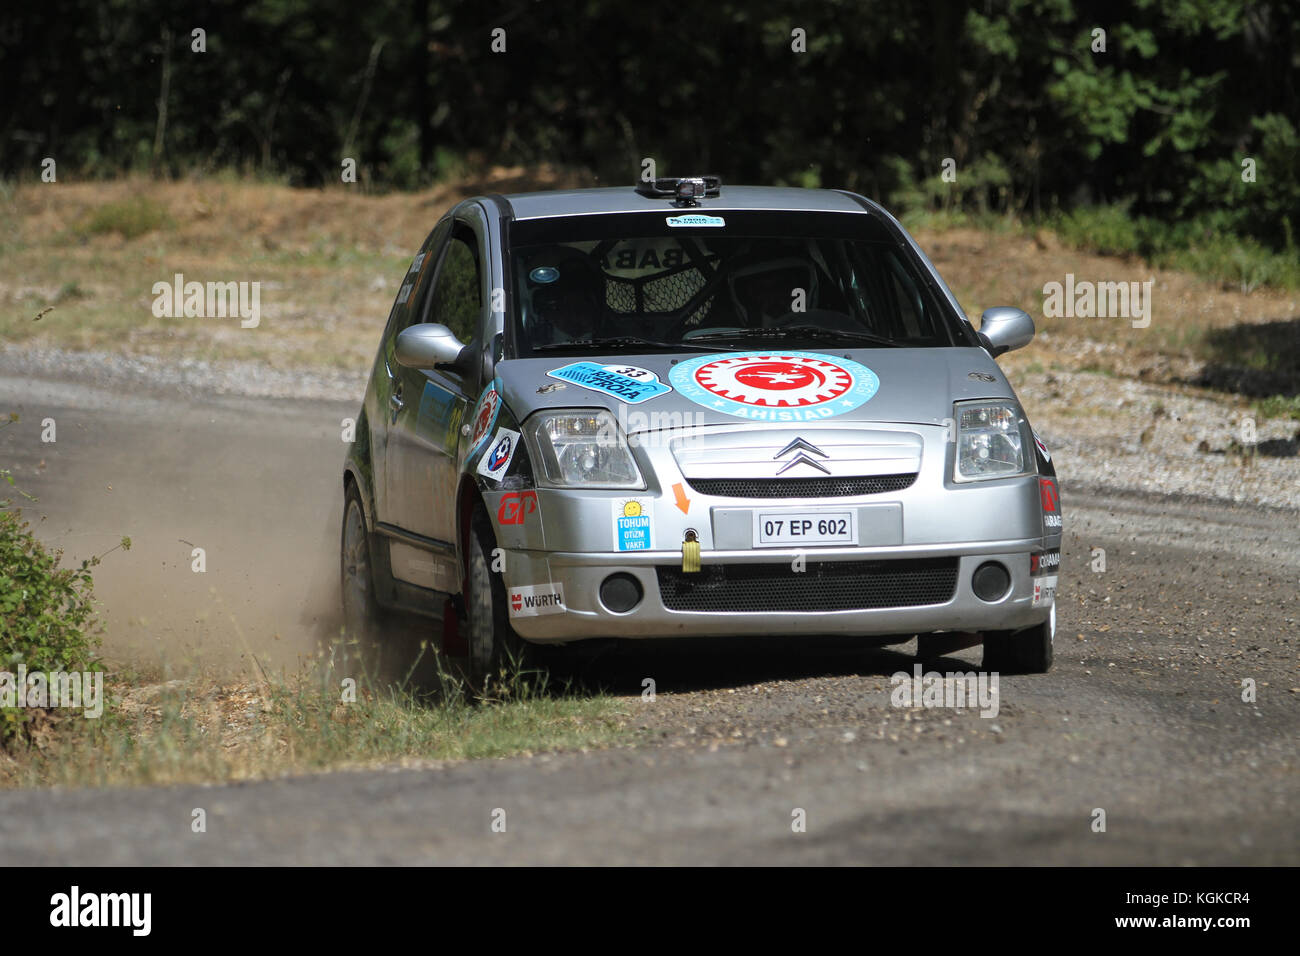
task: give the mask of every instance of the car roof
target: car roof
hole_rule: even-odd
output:
[[[846,193],[827,189],[723,185],[718,195],[703,199],[698,206],[676,207],[666,198],[641,195],[632,186],[549,191],[508,194],[501,197],[509,206],[515,218],[520,220],[583,215],[667,211],[687,214],[731,210],[754,210],[863,213],[869,212],[859,200]]]

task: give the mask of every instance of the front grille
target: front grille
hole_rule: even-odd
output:
[[[671,610],[703,612],[813,612],[908,607],[947,603],[955,594],[959,557],[808,563],[805,570],[796,573],[789,564],[751,564],[707,565],[698,573],[684,573],[679,567],[661,566],[656,568],[661,596],[665,607]]]
[[[912,485],[917,477],[917,473],[856,477],[803,478],[715,479],[687,478],[691,488],[703,494],[721,496],[751,498],[811,498],[856,496],[900,491]]]

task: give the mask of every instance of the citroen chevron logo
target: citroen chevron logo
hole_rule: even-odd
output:
[[[791,452],[798,451],[797,455],[788,461],[777,471],[777,476],[799,464],[809,465],[826,474],[830,474],[829,470],[820,462],[811,457],[808,453],[816,454],[824,458],[828,457],[825,452],[801,438],[796,438],[774,456],[774,460],[782,458]]]

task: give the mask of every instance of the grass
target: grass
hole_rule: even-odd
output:
[[[417,192],[370,195],[341,186],[311,191],[224,171],[183,181],[124,180],[78,183],[0,185],[0,338],[7,344],[258,362],[281,368],[325,367],[364,373],[409,258],[444,209],[468,194],[586,184],[578,173],[476,168]],[[1062,338],[1120,344],[1128,354],[1153,353],[1224,363],[1230,338],[1260,322],[1293,322],[1300,313],[1293,290],[1300,287],[1300,269],[1293,254],[1270,252],[1257,244],[1131,218],[1121,207],[1110,206],[1020,220],[988,211],[916,211],[905,219],[974,318],[989,305],[1012,305],[1029,310],[1040,330]],[[1043,317],[1044,283],[1062,280],[1067,272],[1091,280],[1143,281],[1154,275],[1152,326],[1134,330],[1126,320]],[[261,324],[255,329],[241,329],[237,321],[154,317],[152,287],[178,273],[196,281],[255,281],[261,283]],[[1258,396],[1287,391],[1285,386],[1263,380]]]
[[[418,193],[368,196],[341,186],[323,190],[303,190],[227,174],[177,183],[131,179],[103,182],[31,184],[0,190],[0,339],[9,344],[146,354],[254,358],[282,368],[329,366],[362,369],[368,364],[406,267],[439,216],[456,201],[476,191],[540,188],[571,183],[550,172],[486,171],[474,183],[438,185]],[[171,281],[178,272],[188,281],[259,281],[262,321],[256,329],[241,329],[237,320],[156,317],[152,311],[154,283]]]
[[[396,684],[382,686],[364,682],[347,702],[335,669],[324,665],[292,678],[265,678],[234,684],[200,679],[149,684],[147,675],[123,671],[105,688],[111,703],[99,720],[65,716],[43,747],[7,754],[0,750],[0,785],[12,787],[57,786],[129,786],[246,780],[331,769],[511,756],[546,751],[597,748],[615,745],[627,738],[617,700],[601,694],[574,693],[522,675],[504,683],[493,700],[470,702],[455,678],[444,674],[445,685],[435,694]]]
[[[175,225],[166,206],[146,196],[140,195],[121,200],[108,202],[96,207],[76,232],[79,235],[88,235],[92,236],[116,233],[127,239],[134,239],[147,233],[168,228]]]
[[[1288,418],[1300,420],[1300,396],[1294,395],[1276,395],[1256,402],[1253,407],[1256,415],[1262,419],[1283,418]]]
[[[1086,364],[1079,367],[1076,371],[1087,374],[1095,374],[1110,378],[1116,377],[1115,371],[1107,366],[1096,364]]]
[[[1148,218],[1131,216],[1121,204],[1082,208],[1044,218],[1044,224],[1071,248],[1103,255],[1143,259],[1155,267],[1192,273],[1244,293],[1265,287],[1287,290],[1300,289],[1300,255],[1294,247],[1274,252],[1250,237],[1227,236],[1189,222],[1174,226]]]

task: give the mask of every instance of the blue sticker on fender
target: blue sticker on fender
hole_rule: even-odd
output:
[[[879,378],[872,370],[852,360],[818,353],[798,351],[711,354],[683,361],[673,367],[668,377],[674,389],[698,405],[740,418],[773,422],[798,422],[825,419],[855,410],[873,397],[879,388]]]
[[[579,362],[548,372],[548,376],[566,381],[587,389],[608,395],[629,404],[639,403],[672,390],[669,386],[659,381],[655,373],[644,368],[622,365],[602,365],[592,362]]]

